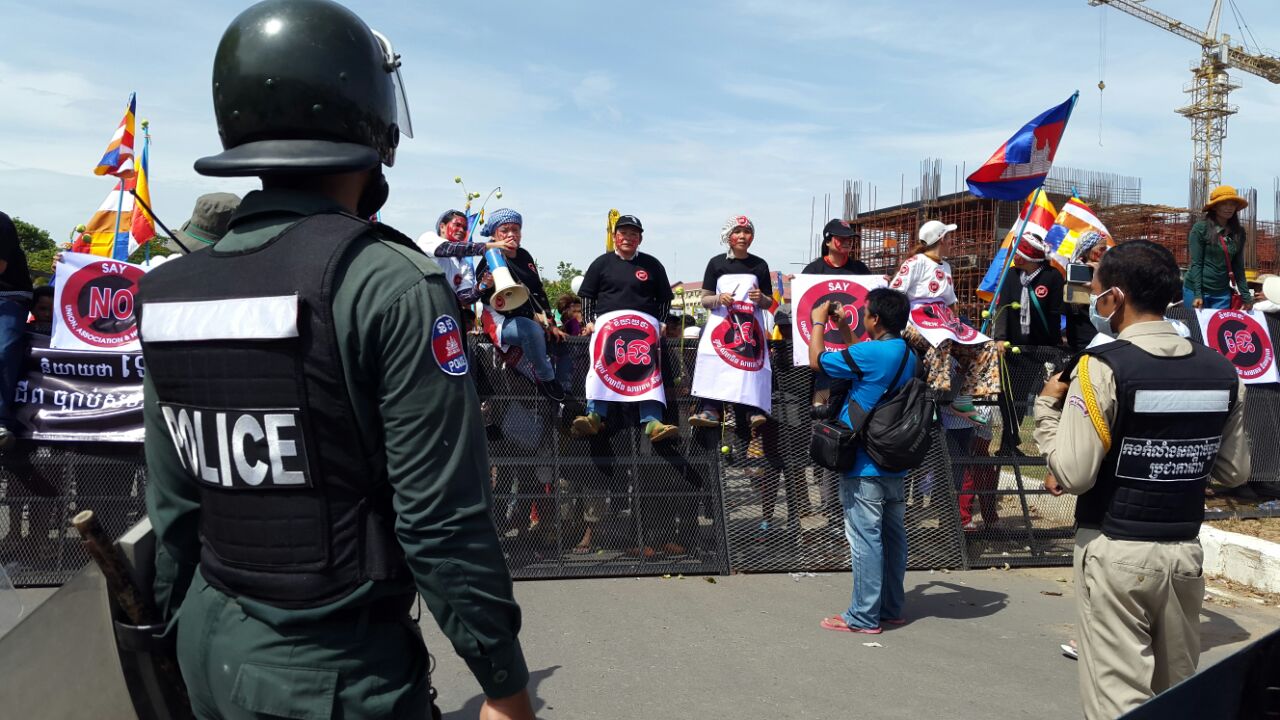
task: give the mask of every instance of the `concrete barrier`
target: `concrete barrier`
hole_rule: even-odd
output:
[[[1204,551],[1204,573],[1209,576],[1224,578],[1266,593],[1280,593],[1280,544],[1250,536],[1217,529],[1206,524],[1201,527],[1200,538]]]

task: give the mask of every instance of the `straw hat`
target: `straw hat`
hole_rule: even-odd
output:
[[[1210,194],[1209,200],[1205,206],[1204,211],[1208,212],[1213,206],[1221,202],[1232,201],[1238,203],[1239,209],[1243,209],[1249,205],[1248,201],[1242,197],[1238,195],[1234,187],[1229,185],[1222,185],[1213,189]]]

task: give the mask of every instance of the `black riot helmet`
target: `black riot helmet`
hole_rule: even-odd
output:
[[[196,172],[212,176],[248,176],[340,173],[393,165],[400,134],[413,136],[399,71],[400,62],[386,37],[372,30],[353,12],[331,0],[265,0],[250,7],[233,20],[221,39],[215,56],[212,87],[217,127],[225,152],[195,161]]]

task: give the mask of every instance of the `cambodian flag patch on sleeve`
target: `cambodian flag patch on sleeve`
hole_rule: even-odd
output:
[[[433,356],[440,369],[447,374],[455,376],[462,376],[468,373],[468,363],[464,348],[462,333],[456,320],[448,315],[441,315],[433,322],[431,343]]]

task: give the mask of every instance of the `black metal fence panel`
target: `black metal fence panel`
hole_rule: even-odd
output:
[[[145,464],[141,445],[130,443],[80,443],[23,445],[6,453],[0,466],[0,561],[15,585],[55,585],[63,583],[82,568],[89,559],[69,521],[81,509],[93,508],[107,533],[116,538],[145,516]]]
[[[836,475],[812,464],[808,455],[814,373],[791,363],[790,341],[770,342],[774,387],[770,421],[753,432],[743,410],[727,406],[720,428],[689,427],[698,402],[689,395],[696,355],[696,341],[667,339],[662,358],[668,400],[663,421],[680,426],[679,436],[654,444],[645,435],[632,405],[615,406],[600,435],[576,438],[570,424],[580,412],[588,360],[586,339],[576,338],[555,349],[562,362],[573,362],[571,398],[563,407],[537,394],[527,364],[477,338],[470,351],[488,439],[488,482],[493,494],[493,518],[514,578],[532,578],[837,570],[850,567]],[[1047,469],[1032,438],[1032,406],[1048,372],[1062,365],[1066,354],[1053,348],[1025,348],[1005,354],[1005,412],[996,405],[977,406],[982,423],[963,422],[943,407],[944,422],[922,466],[905,479],[910,568],[955,568],[1069,564],[1072,550],[1074,498],[1047,494],[1042,485]],[[0,561],[16,585],[49,585],[64,582],[88,560],[68,524],[78,509],[95,508],[111,533],[120,534],[144,515],[145,462],[139,445],[105,443],[22,444],[0,460]],[[1266,493],[1280,487],[1280,443],[1272,442],[1280,416],[1280,386],[1250,386],[1245,421],[1252,439],[1253,485]],[[1175,312],[1200,339],[1193,316]],[[1270,322],[1273,343],[1280,343],[1280,322]],[[1014,430],[1002,441],[1006,420]]]

